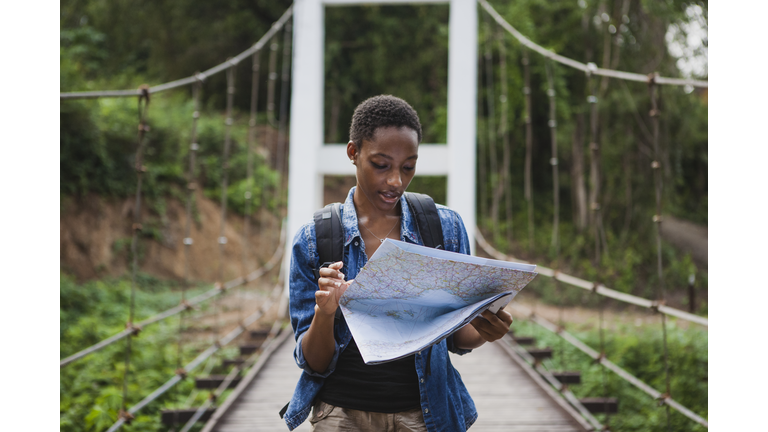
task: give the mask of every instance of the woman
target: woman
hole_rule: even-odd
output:
[[[465,431],[478,418],[475,406],[458,373],[451,364],[448,351],[463,355],[489,341],[497,340],[506,334],[512,322],[511,316],[502,309],[495,315],[488,311],[444,340],[421,352],[399,360],[377,365],[365,365],[344,319],[334,319],[340,297],[363,266],[386,238],[422,244],[413,216],[403,195],[415,173],[421,136],[421,126],[416,111],[406,102],[389,94],[366,99],[357,107],[353,115],[346,155],[355,166],[357,182],[341,207],[341,218],[344,231],[344,260],[321,269],[317,281],[313,272],[318,264],[315,227],[312,222],[304,225],[295,236],[292,252],[290,283],[290,313],[297,344],[294,354],[297,364],[304,370],[284,417],[291,430],[303,422],[314,407],[310,420],[314,431],[360,430],[417,431]],[[448,207],[438,205],[445,250],[469,254],[468,236],[460,216]]]

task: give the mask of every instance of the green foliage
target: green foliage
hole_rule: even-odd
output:
[[[568,386],[577,397],[618,397],[619,413],[612,416],[596,415],[601,422],[609,424],[612,430],[631,431],[668,431],[665,408],[658,405],[657,401],[610,371],[597,364],[590,358],[554,334],[529,321],[517,319],[513,326],[516,335],[534,336],[538,347],[551,347],[555,352],[553,359],[545,361],[545,366],[550,370],[579,370],[582,375],[582,384]],[[706,419],[708,414],[708,386],[707,382],[708,334],[705,329],[695,328],[684,329],[676,326],[674,321],[668,321],[667,345],[669,356],[671,398]],[[607,323],[611,330],[605,333],[605,352],[608,359],[661,393],[666,392],[663,339],[660,325],[635,326]],[[597,351],[601,351],[599,331],[591,325],[566,325],[566,330]],[[671,408],[671,430],[702,431],[706,429]]]
[[[355,107],[366,98],[380,94],[392,94],[408,101],[419,114],[423,131],[423,143],[445,143],[447,139],[447,79],[448,57],[448,5],[388,5],[326,8],[325,15],[325,105],[326,143],[346,142],[348,137],[347,129]]]
[[[60,373],[60,431],[103,431],[115,422],[122,403],[122,386],[125,368],[124,357],[126,343],[124,339],[63,368]],[[131,281],[124,279],[109,279],[77,284],[71,276],[60,274],[60,354],[63,358],[123,330],[129,315]],[[127,405],[131,406],[172,377],[177,366],[177,345],[178,319],[170,318],[143,329],[139,335],[132,338],[131,372],[129,376]],[[173,289],[173,285],[145,274],[138,274],[135,322],[177,305],[181,294]],[[165,430],[160,423],[159,412],[164,406],[173,406],[190,393],[194,386],[193,380],[184,380],[154,403],[143,409],[131,425],[135,430],[148,431]],[[194,348],[186,344],[183,359],[190,361],[194,352]],[[189,297],[199,294],[210,287],[197,287],[188,292]]]

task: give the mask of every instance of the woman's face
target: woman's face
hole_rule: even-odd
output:
[[[407,127],[386,127],[377,129],[372,140],[364,140],[360,149],[352,142],[348,143],[347,154],[356,166],[357,191],[363,194],[372,207],[383,212],[389,212],[393,210],[415,174],[415,168],[418,155],[418,135],[415,131]]]

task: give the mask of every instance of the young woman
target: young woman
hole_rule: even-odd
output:
[[[452,366],[448,352],[463,355],[489,341],[495,341],[506,334],[512,322],[511,316],[502,309],[495,315],[488,311],[446,339],[419,353],[399,360],[377,365],[365,365],[344,319],[334,319],[340,296],[386,237],[422,245],[413,215],[403,194],[415,174],[421,137],[421,126],[416,112],[407,102],[394,96],[382,95],[365,100],[356,109],[353,115],[346,155],[356,168],[357,185],[351,189],[340,210],[344,236],[344,259],[320,270],[320,279],[316,280],[313,271],[318,263],[314,222],[306,223],[296,235],[293,243],[290,273],[290,313],[297,344],[293,357],[303,371],[284,417],[291,431],[303,422],[314,408],[310,420],[314,431],[465,431],[478,418],[475,406],[457,371]],[[469,254],[468,236],[460,216],[448,207],[438,205],[445,250]]]

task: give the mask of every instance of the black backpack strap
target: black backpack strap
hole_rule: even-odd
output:
[[[314,269],[315,279],[319,279],[319,269],[330,265],[335,262],[343,260],[343,244],[344,240],[343,229],[340,217],[340,203],[332,203],[314,213],[314,219],[316,235],[316,241],[318,257],[318,267]]]
[[[318,281],[320,277],[319,272],[321,268],[327,267],[331,264],[343,260],[343,254],[344,234],[340,214],[341,203],[332,203],[319,210],[314,213],[314,219],[316,235],[316,242],[318,257],[318,265],[314,270],[315,281]],[[341,317],[341,309],[338,308],[335,315],[335,319],[339,320]]]
[[[444,249],[442,228],[441,223],[435,202],[430,196],[424,194],[407,192],[406,191],[405,196],[409,206],[413,211],[422,240],[425,246],[440,249]]]

